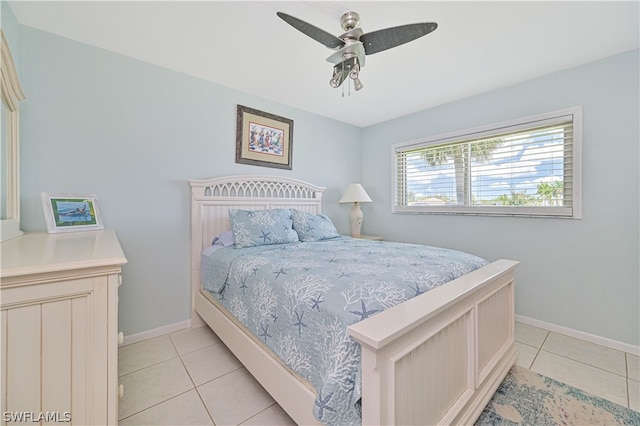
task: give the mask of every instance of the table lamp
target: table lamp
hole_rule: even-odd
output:
[[[373,202],[364,189],[361,184],[355,183],[349,185],[338,203],[353,203],[349,215],[349,219],[351,227],[351,237],[359,237],[361,232],[361,227],[363,220],[363,214],[358,203],[369,202]]]

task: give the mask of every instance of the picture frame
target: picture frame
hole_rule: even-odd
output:
[[[292,164],[293,120],[237,104],[237,128],[236,151],[236,163],[291,170]]]
[[[104,229],[98,205],[97,195],[90,194],[51,193],[42,192],[41,199],[48,233],[72,232]]]

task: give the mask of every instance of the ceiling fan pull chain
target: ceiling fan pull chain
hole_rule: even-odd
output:
[[[342,63],[342,74],[344,77],[344,60]],[[342,85],[342,96],[344,99],[344,85]]]
[[[351,70],[351,67],[349,66],[348,65],[347,70],[348,71],[347,76],[345,79],[348,80],[348,95],[350,98],[351,94],[351,84],[350,80],[352,80],[348,77],[348,74]],[[343,63],[343,69],[344,67],[344,61]]]

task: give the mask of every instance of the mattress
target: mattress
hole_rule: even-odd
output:
[[[347,333],[348,326],[488,264],[486,260],[464,252],[429,246],[338,237],[321,241],[278,244],[238,249],[232,246],[207,252],[202,258],[202,284],[230,313],[278,356],[284,364],[313,385],[317,394],[314,416],[323,423],[340,425],[360,424],[360,346]]]

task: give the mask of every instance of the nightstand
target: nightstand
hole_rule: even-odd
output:
[[[363,239],[367,240],[378,241],[382,241],[383,239],[383,237],[377,236],[359,235],[361,236],[353,237],[354,238]]]

